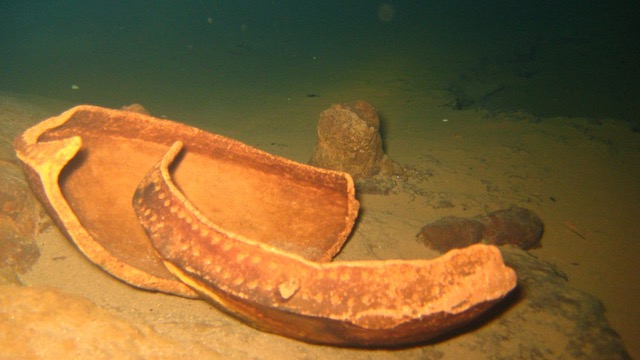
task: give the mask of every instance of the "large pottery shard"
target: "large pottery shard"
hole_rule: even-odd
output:
[[[191,201],[228,232],[286,250],[312,261],[329,261],[339,251],[351,230],[357,214],[358,207],[351,178],[345,174],[311,167],[271,155],[236,141],[181,124],[133,112],[113,110],[90,106],[78,106],[34,126],[19,136],[14,144],[32,189],[57,224],[89,259],[113,275],[137,287],[191,297],[198,295],[168,271],[136,218],[131,202],[136,187],[146,174],[163,156],[175,141],[181,140],[187,150],[173,171],[177,185],[191,196]]]
[[[191,166],[186,160],[192,156],[192,148],[177,141],[140,184],[134,197],[133,204],[138,217],[168,269],[179,278],[217,306],[256,328],[309,342],[335,345],[368,347],[405,345],[424,341],[467,323],[501,299],[516,286],[516,275],[512,269],[504,265],[499,251],[494,246],[476,245],[453,251],[433,260],[406,260],[318,262],[248,235],[229,230],[228,224],[220,220],[216,212],[203,205],[217,201],[215,192],[198,192],[196,187],[182,187],[178,171]],[[219,179],[213,176],[212,187],[229,186],[233,184],[215,184]],[[295,243],[297,234],[292,232],[286,238]],[[255,204],[257,200],[245,199]]]

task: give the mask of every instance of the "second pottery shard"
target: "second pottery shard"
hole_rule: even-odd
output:
[[[193,290],[174,277],[166,268],[140,225],[131,205],[131,199],[138,184],[175,141],[181,140],[189,151],[173,170],[178,184],[193,197],[191,201],[209,213],[227,231],[282,248],[314,261],[329,261],[340,250],[354,223],[358,207],[351,178],[346,174],[315,168],[271,155],[234,140],[178,123],[128,111],[113,110],[92,106],[78,106],[34,126],[19,136],[14,143],[19,158],[22,162],[29,184],[56,223],[90,260],[112,275],[137,287],[191,297],[197,296]]]
[[[187,157],[189,149],[182,151],[182,143],[176,142],[140,184],[134,196],[133,204],[138,217],[158,252],[171,272],[215,305],[259,329],[310,342],[334,345],[372,347],[405,345],[424,341],[467,323],[501,299],[516,286],[516,277],[513,270],[505,266],[497,247],[478,245],[452,251],[434,260],[409,260],[318,262],[306,259],[281,247],[268,244],[226,230],[225,225],[217,222],[214,213],[201,209],[192,202],[189,189],[181,190],[174,181],[173,169],[182,167],[181,155]]]

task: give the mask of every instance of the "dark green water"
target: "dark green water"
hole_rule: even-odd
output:
[[[403,91],[418,94],[436,90],[449,92],[454,100],[451,105],[461,109],[478,107],[503,111],[525,111],[541,116],[611,117],[636,122],[640,119],[640,36],[638,1],[323,1],[4,1],[0,6],[0,90],[39,95],[83,103],[117,107],[137,101],[159,113],[213,106],[242,109],[249,102],[275,102],[285,98],[304,98],[311,94],[326,97],[337,91],[359,99],[358,89],[365,85],[382,88],[402,84]]]

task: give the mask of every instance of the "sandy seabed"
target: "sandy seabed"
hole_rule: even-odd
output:
[[[362,208],[357,226],[337,260],[431,257],[435,255],[413,239],[421,226],[448,215],[471,217],[485,212],[516,205],[532,209],[546,224],[541,248],[528,251],[535,256],[551,262],[568,275],[569,284],[595,296],[603,302],[611,327],[620,333],[631,356],[639,357],[640,311],[636,300],[640,298],[640,220],[640,133],[632,131],[629,124],[614,119],[540,118],[524,113],[488,112],[480,110],[457,111],[446,105],[451,101],[444,92],[432,92],[420,98],[410,96],[401,103],[385,91],[361,90],[359,98],[369,101],[379,110],[383,124],[383,139],[387,154],[395,160],[430,175],[412,185],[418,192],[397,191],[387,195],[359,194]],[[317,98],[276,96],[258,99],[238,111],[233,109],[194,109],[165,114],[151,108],[153,114],[184,122],[237,139],[269,152],[301,162],[307,162],[315,144],[315,126],[319,113],[333,103],[357,100],[338,91],[331,95]],[[52,287],[87,298],[108,310],[140,320],[155,312],[168,311],[161,332],[179,331],[172,317],[192,318],[216,311],[204,303],[138,291],[114,280],[86,261],[55,228],[42,235],[38,241],[42,254],[33,269],[19,278],[26,285]],[[12,112],[33,124],[73,105],[39,98],[5,94],[0,112]],[[209,321],[203,318],[197,330],[203,335],[227,324],[223,321]],[[278,355],[278,346],[269,350]],[[442,207],[443,202],[454,206]]]

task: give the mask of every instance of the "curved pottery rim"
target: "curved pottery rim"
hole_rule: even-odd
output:
[[[177,141],[139,185],[133,202],[138,218],[170,271],[219,308],[259,329],[314,343],[344,346],[377,347],[399,346],[425,341],[467,323],[504,297],[517,285],[515,271],[505,266],[498,248],[480,244],[449,252],[433,260],[403,260],[316,262],[278,248],[225,230],[200,211],[174,182],[170,168],[181,154],[183,144]]]

